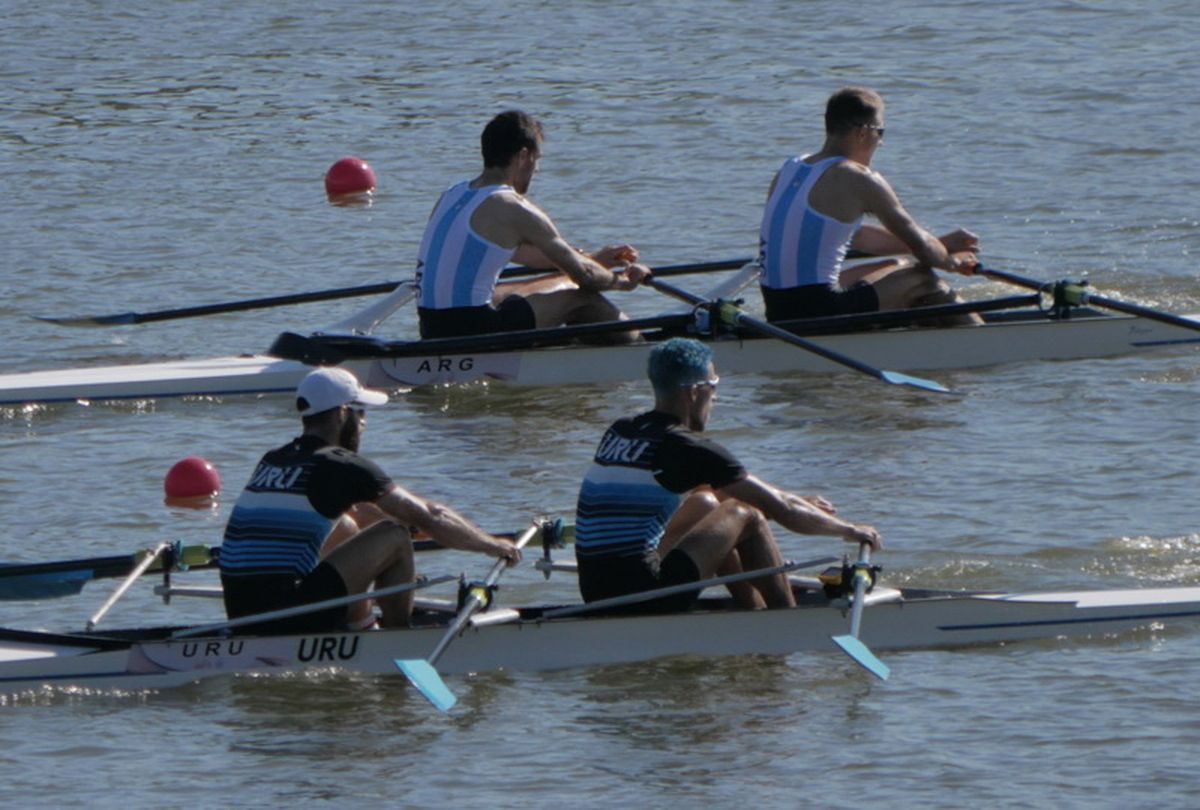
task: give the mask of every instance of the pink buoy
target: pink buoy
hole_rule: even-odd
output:
[[[164,480],[164,490],[168,500],[177,500],[214,499],[219,495],[221,486],[218,471],[209,461],[197,456],[190,456],[179,461],[171,467]]]
[[[325,186],[327,194],[331,199],[343,197],[347,195],[366,195],[371,193],[376,185],[376,177],[370,166],[363,159],[351,156],[342,158],[332,165],[325,175]]]

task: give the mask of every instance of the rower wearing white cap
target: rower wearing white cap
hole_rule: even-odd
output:
[[[230,515],[219,557],[226,612],[233,618],[365,592],[373,583],[378,589],[415,580],[411,528],[419,529],[446,547],[482,552],[515,564],[522,556],[514,544],[487,534],[449,507],[414,495],[393,482],[378,466],[357,453],[365,423],[364,407],[386,404],[386,393],[362,388],[355,377],[345,370],[325,368],[309,373],[298,387],[296,403],[304,427],[302,435],[263,456]],[[363,607],[353,606],[308,613],[254,628],[276,632],[307,632],[337,630],[362,617]],[[406,626],[413,606],[410,592],[378,599],[384,626]],[[365,504],[372,505],[381,519],[360,531],[346,513]]]

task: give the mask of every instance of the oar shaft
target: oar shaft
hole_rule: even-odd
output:
[[[852,607],[850,635],[858,639],[864,605],[866,589],[869,583],[869,565],[871,553],[870,546],[864,543],[860,548],[860,552],[854,575],[854,603]]]
[[[133,569],[126,578],[88,621],[86,626],[89,631],[93,630],[102,618],[129,589],[133,584],[159,557],[162,553],[170,547],[172,543],[163,541]]]
[[[883,379],[882,372],[856,360],[825,348],[774,325],[750,317],[738,311],[734,316],[737,324],[746,326],[759,332],[804,349],[833,361],[878,378]],[[672,296],[697,306],[703,306],[710,303],[707,299],[678,287],[652,278],[647,282],[655,288]]]
[[[935,382],[910,375],[877,369],[863,362],[800,337],[784,329],[751,317],[733,308],[732,318],[735,324],[744,326],[822,357],[833,362],[891,384],[899,384],[941,393],[950,393],[949,389]],[[646,283],[656,289],[697,306],[707,305],[711,302],[702,297],[651,277]]]
[[[38,316],[39,320],[68,326],[112,326],[147,323],[217,314],[374,295],[390,292],[402,285],[414,284],[414,280],[401,280],[266,297],[145,312],[134,311],[104,315],[68,317]],[[711,272],[738,268],[747,263],[750,258],[741,258],[701,263],[671,265],[657,268],[655,272],[665,275]],[[506,279],[525,277],[557,272],[553,269],[517,266],[504,269],[499,277]]]
[[[486,605],[489,591],[494,586],[502,572],[509,566],[506,559],[498,559],[492,566],[481,585],[472,588],[462,608],[426,660],[430,667],[434,665],[448,646],[458,635],[474,613]],[[522,549],[541,529],[541,523],[533,523],[513,543],[518,549]]]
[[[1192,319],[1092,293],[1081,285],[1075,285],[1078,293],[1078,304],[1090,304],[1122,313],[1157,321],[1189,330],[1200,331],[1200,322]],[[1054,289],[1057,283],[1041,281],[1021,276],[1010,272],[981,267],[976,268],[977,273],[1018,286],[1040,291],[1049,291]]]
[[[788,562],[778,566],[710,578],[691,583],[686,583],[603,599],[548,611],[543,614],[543,618],[548,619],[561,618],[639,603],[677,594],[701,590],[710,587],[772,576],[800,569],[826,564],[838,559],[832,556],[799,562]]]
[[[338,359],[424,357],[483,352],[512,351],[566,343],[579,338],[629,331],[686,326],[692,319],[691,313],[675,313],[634,319],[609,321],[550,328],[410,341],[387,341],[368,336],[324,335],[305,336],[292,333],[282,333],[268,351],[271,356],[308,362],[324,359]]]
[[[380,589],[262,613],[245,616],[223,622],[198,626],[178,631],[170,635],[172,639],[198,636],[245,626],[307,614],[335,607],[343,606],[369,599],[417,590],[454,580],[454,576],[442,575],[435,577],[397,585]]]

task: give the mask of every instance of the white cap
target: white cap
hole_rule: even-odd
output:
[[[309,373],[302,381],[296,391],[297,400],[304,399],[308,406],[299,411],[301,416],[311,416],[344,405],[352,405],[361,407],[371,405],[382,405],[388,403],[388,395],[384,392],[363,388],[353,374],[341,368],[322,368]]]

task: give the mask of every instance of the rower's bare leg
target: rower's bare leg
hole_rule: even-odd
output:
[[[738,500],[727,499],[697,523],[678,543],[678,547],[691,557],[702,578],[713,577],[723,566],[738,564],[727,561],[732,552],[737,551],[740,564],[747,570],[751,570],[780,565],[782,559],[766,518],[760,511]],[[794,606],[795,598],[783,573],[748,581],[768,607]],[[743,600],[735,589],[730,589],[741,606],[751,608],[759,606],[758,600]]]
[[[550,328],[562,325],[571,325],[621,320],[627,320],[626,316],[611,302],[601,294],[576,288],[529,295],[526,299],[534,311],[537,328]],[[594,337],[587,341],[608,344],[621,344],[633,342],[639,339],[640,335],[635,329],[627,332],[611,333]]]
[[[578,289],[577,285],[563,272],[552,272],[546,275],[524,280],[498,283],[493,292],[492,300],[494,305],[498,305],[505,298],[513,294],[527,297],[531,295]]]
[[[879,299],[881,310],[903,309],[920,306],[961,303],[963,299],[929,267],[915,265],[910,257],[858,266],[845,270],[838,279],[841,286],[848,286],[859,281],[865,281],[873,286]],[[938,319],[940,323],[947,325],[978,325],[984,322],[977,313],[968,313],[964,315]]]
[[[665,528],[657,550],[661,560],[677,546],[682,537],[696,525],[701,519],[718,508],[720,502],[714,492],[707,488],[700,488],[688,495],[672,515]]]
[[[389,520],[383,520],[342,543],[328,554],[326,561],[338,571],[351,594],[365,592],[373,583],[379,589],[413,581],[415,577],[412,542],[408,530]],[[382,614],[381,624],[385,627],[408,626],[412,612],[413,592],[409,592],[377,598]]]
[[[845,288],[862,281],[873,284],[877,284],[879,280],[892,273],[917,267],[917,261],[912,257],[897,257],[871,262],[860,263],[842,270],[838,279],[839,285]]]
[[[764,599],[755,586],[750,581],[741,581],[727,584],[726,587],[738,605],[750,609],[765,609],[767,605]],[[739,574],[745,570],[738,552],[735,548],[726,557],[715,573],[720,576]]]
[[[360,520],[364,523],[368,522],[364,515],[355,512],[356,506],[342,515],[324,542],[320,554],[322,560],[326,559],[333,551],[358,534],[360,530]],[[363,600],[347,606],[346,624],[353,628],[364,626],[368,623],[373,614],[373,602],[369,600]]]

